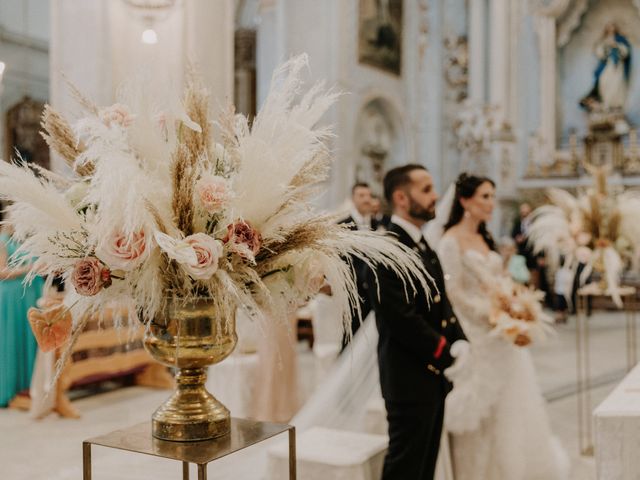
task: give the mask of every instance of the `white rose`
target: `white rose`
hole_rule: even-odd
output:
[[[208,235],[201,233],[196,233],[185,238],[184,242],[191,246],[195,252],[196,256],[196,263],[186,263],[182,265],[185,271],[195,279],[206,280],[212,277],[218,269],[219,260],[223,254],[223,247],[221,242]]]
[[[190,244],[183,240],[178,240],[163,233],[156,230],[154,237],[161,250],[166,253],[168,257],[176,261],[180,264],[197,264],[198,261],[196,253],[194,249]]]

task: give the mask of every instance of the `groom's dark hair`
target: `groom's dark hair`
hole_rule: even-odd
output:
[[[410,173],[414,170],[419,170],[417,169],[428,171],[427,168],[422,165],[416,164],[408,164],[403,166],[397,167],[390,170],[386,173],[383,181],[384,195],[389,205],[393,205],[392,197],[394,192],[399,189],[405,187],[411,183]]]

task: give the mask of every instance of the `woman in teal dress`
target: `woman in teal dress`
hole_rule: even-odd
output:
[[[27,312],[30,307],[34,306],[41,295],[44,281],[41,277],[36,277],[31,284],[26,286],[22,283],[28,268],[12,269],[8,267],[8,259],[17,249],[19,245],[10,237],[10,232],[5,228],[0,235],[0,407],[5,407],[16,393],[29,388],[37,349],[36,342],[27,319]]]

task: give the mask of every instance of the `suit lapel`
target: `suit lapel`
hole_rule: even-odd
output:
[[[419,254],[423,261],[423,263],[429,274],[435,278],[440,278],[442,274],[436,254],[429,246],[424,251],[419,248],[418,244],[416,244],[408,233],[401,227],[396,224],[391,223],[389,227],[389,231],[397,236],[399,241],[404,244],[418,254]]]

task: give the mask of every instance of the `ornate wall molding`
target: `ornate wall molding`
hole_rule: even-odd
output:
[[[536,15],[555,18],[558,18],[565,13],[571,2],[571,0],[530,0],[529,3],[531,12]]]
[[[558,47],[564,47],[569,41],[573,33],[581,24],[583,16],[587,12],[589,5],[589,0],[574,0],[574,3],[566,16],[558,25],[557,43]],[[640,0],[635,0],[640,5]]]

